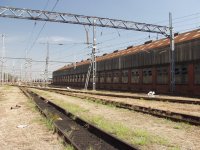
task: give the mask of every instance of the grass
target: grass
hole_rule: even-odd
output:
[[[145,130],[141,129],[135,129],[133,130],[120,123],[112,122],[109,121],[103,118],[104,117],[97,116],[95,117],[93,116],[89,118],[89,121],[97,126],[102,129],[116,135],[121,138],[125,140],[128,140],[131,144],[136,145],[144,146],[149,144],[154,143],[167,146],[169,145],[168,141],[162,138],[151,134]]]
[[[65,150],[75,150],[73,146],[69,145],[68,145]]]
[[[53,99],[52,101],[58,105],[66,109],[70,112],[77,116],[79,116],[85,120],[86,120],[104,130],[110,133],[115,135],[120,138],[134,145],[141,146],[147,146],[151,144],[156,144],[165,146],[171,149],[176,149],[177,147],[176,145],[172,145],[164,138],[154,134],[150,133],[146,130],[139,128],[137,128],[133,129],[129,128],[123,124],[115,121],[110,122],[112,121],[106,119],[102,116],[98,115],[93,115],[89,113],[89,110],[83,108],[75,104],[74,104],[64,101],[58,99],[54,99],[49,93],[47,94],[46,92],[37,90],[33,90],[37,93],[40,94],[45,95],[49,98]],[[97,107],[99,106],[101,102],[99,100],[98,102],[100,103],[96,103],[92,101],[84,101],[90,103],[94,103]],[[105,106],[107,107],[111,107],[115,109],[117,109],[111,105]]]
[[[31,109],[32,112],[38,112],[37,108],[36,107],[36,106],[32,100],[33,99],[28,99],[27,103],[26,104],[27,107]]]
[[[131,129],[127,127],[121,123],[117,122],[110,122],[112,121],[106,119],[102,116],[93,115],[89,113],[89,110],[83,108],[75,104],[74,104],[64,101],[56,99],[52,100],[58,105],[66,109],[70,112],[88,121],[102,129],[110,133],[115,135],[120,138],[134,145],[142,146],[146,146],[152,144],[156,144],[163,145],[169,147],[173,147],[167,140],[159,136],[155,135],[154,135],[143,129],[137,128],[139,129]],[[36,90],[38,94],[48,95],[51,96],[48,94],[46,94],[46,92]],[[90,103],[93,103],[97,105],[95,106],[101,105],[90,101]],[[112,107],[113,109],[113,105],[105,105],[108,107]]]
[[[38,122],[36,123],[44,124],[50,131],[54,131],[55,129],[53,126],[53,121],[57,118],[52,116],[51,115],[50,119],[42,117],[40,118],[36,118],[38,119],[33,120],[33,122]],[[27,101],[26,106],[31,109],[32,112],[38,112],[38,110],[35,105],[33,101],[32,100],[28,100],[30,101]],[[46,111],[45,109],[46,113],[49,113]]]
[[[189,123],[183,122],[175,122],[169,119],[165,118],[160,118],[159,120],[155,120],[156,123],[161,124],[166,124],[170,125],[173,129],[178,129],[183,130],[190,129],[192,127]]]

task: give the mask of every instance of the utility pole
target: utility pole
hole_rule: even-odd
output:
[[[12,73],[11,77],[12,79],[12,84],[14,84],[15,78],[15,72],[14,68],[15,64],[13,59]]]
[[[47,86],[48,82],[48,72],[49,58],[49,42],[47,39],[47,49],[46,62],[44,75],[45,80],[44,78],[45,82],[45,86]]]
[[[170,89],[171,93],[174,93],[175,91],[175,55],[174,57],[175,53],[175,50],[174,37],[172,22],[172,15],[173,14],[169,13],[169,23],[170,39],[170,82],[171,80],[170,85]]]
[[[24,81],[27,86],[28,79],[27,81],[28,68],[28,59],[27,58],[28,52],[26,48],[25,55],[25,70]]]
[[[61,46],[66,44],[60,43],[49,43],[49,39],[47,39],[47,43],[41,43],[39,44],[43,44],[47,45],[47,51],[45,65],[44,75],[43,73],[44,77],[43,78],[45,86],[47,85],[48,81],[48,76],[49,70],[48,72],[49,62],[49,49],[50,45],[60,45]]]
[[[1,68],[1,83],[3,86],[4,82],[4,64],[5,50],[5,36],[6,35],[2,34],[2,52],[1,61],[2,65]]]
[[[29,77],[30,87],[32,84],[32,60],[30,58],[29,63]]]
[[[93,22],[93,43],[92,56],[92,60],[93,74],[93,90],[96,90],[96,28],[95,23],[96,25],[96,19],[94,19]]]
[[[20,66],[20,85],[22,81],[22,63]]]

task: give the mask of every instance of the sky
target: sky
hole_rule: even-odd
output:
[[[104,17],[132,21],[162,25],[168,26],[169,11],[173,16],[173,20],[174,32],[184,32],[198,28],[200,28],[200,0],[153,0],[149,1],[145,0],[85,0],[58,0],[33,0],[0,0],[0,6],[6,6],[51,11],[54,6],[53,11],[71,13],[92,16]],[[91,49],[85,44],[86,40],[86,33],[85,28],[89,31],[89,39],[92,44],[92,27],[84,27],[80,25],[47,22],[44,26],[45,22],[26,20],[4,18],[0,18],[0,34],[6,34],[5,43],[6,57],[11,57],[24,58],[26,49],[28,52],[28,58],[35,60],[41,60],[45,61],[47,50],[46,42],[49,41],[50,61],[77,62],[86,59],[90,57]],[[125,48],[131,45],[137,45],[142,43],[145,41],[158,38],[164,38],[161,35],[115,29],[101,28],[97,26],[97,55],[101,55],[105,53],[110,53],[116,50]],[[6,71],[19,76],[21,69],[23,76],[25,71],[25,60],[15,60],[7,59],[4,68],[5,66]],[[32,78],[42,78],[45,68],[45,63],[32,62]],[[51,77],[51,73],[55,70],[67,64],[68,63],[60,63],[50,62],[49,67],[49,77]],[[2,51],[2,43],[0,38],[0,51]]]

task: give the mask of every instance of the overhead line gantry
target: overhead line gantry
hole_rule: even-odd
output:
[[[171,71],[170,76],[171,84],[171,92],[175,92],[175,78],[174,71],[175,73],[174,52],[174,39],[172,23],[172,16],[170,12],[169,19],[169,27],[167,26],[163,26],[151,24],[141,23],[137,22],[120,20],[116,19],[105,18],[93,16],[77,15],[78,14],[65,13],[55,12],[36,10],[22,8],[18,8],[10,7],[0,6],[0,17],[12,18],[21,19],[35,20],[42,21],[55,22],[62,23],[75,24],[92,26],[103,27],[119,29],[130,30],[137,31],[154,33],[161,34],[165,36],[170,39],[171,59],[170,57]],[[95,52],[96,46],[94,41],[93,47],[93,51],[92,52],[93,56],[94,66],[96,66]],[[93,90],[95,87],[95,74],[93,74]],[[93,72],[96,72],[96,67],[93,67]]]

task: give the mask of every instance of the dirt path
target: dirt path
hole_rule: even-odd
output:
[[[91,115],[101,116],[108,120],[108,121],[116,123],[120,123],[127,127],[131,130],[144,132],[145,134],[154,135],[156,137],[160,137],[167,140],[160,140],[160,142],[145,143],[139,144],[140,149],[157,150],[200,150],[200,127],[189,125],[184,123],[180,123],[174,122],[164,119],[154,117],[149,115],[126,110],[94,103],[86,100],[81,99],[54,93],[41,91],[42,96],[52,100],[53,102],[62,101],[64,107],[64,103],[70,103],[82,108],[85,109],[85,112],[80,112],[78,115],[86,114]],[[39,91],[38,89],[33,91]]]
[[[34,111],[34,108],[31,108],[29,100],[25,97],[17,87],[13,87],[3,86],[5,87],[0,87],[0,150],[63,150],[64,148],[62,144],[57,139],[57,135],[52,133],[52,131],[48,130],[48,129],[41,120],[41,118],[42,118],[38,112]],[[23,128],[18,128],[17,126],[19,125],[28,125],[27,127]],[[16,107],[16,105],[20,106],[21,107]],[[12,106],[15,109],[11,109]]]

